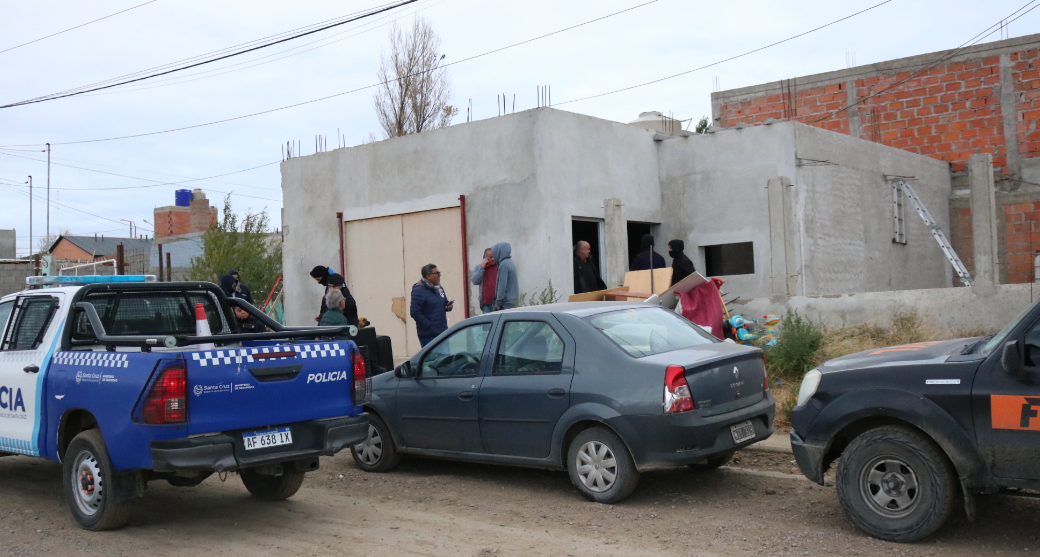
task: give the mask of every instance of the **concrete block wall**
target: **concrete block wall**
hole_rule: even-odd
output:
[[[20,291],[25,289],[25,278],[31,275],[31,265],[29,261],[5,261],[0,263],[0,296]]]
[[[957,191],[956,181],[965,179],[967,160],[973,153],[991,153],[996,184],[999,282],[1029,282],[1034,280],[1031,261],[1034,252],[1040,249],[1040,235],[1032,237],[1034,226],[1040,226],[1040,212],[1024,209],[1025,204],[1040,203],[1040,34],[976,45],[951,56],[949,50],[712,94],[714,124],[723,127],[761,124],[778,120],[795,120],[949,162],[956,190],[950,204],[950,241],[972,275],[975,265],[970,206]],[[942,58],[944,62],[919,75],[915,74]],[[835,110],[842,110],[830,118],[819,120]]]

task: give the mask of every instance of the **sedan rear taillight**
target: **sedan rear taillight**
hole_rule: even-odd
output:
[[[147,424],[174,424],[187,422],[187,377],[186,366],[182,361],[163,368],[145,398],[141,413],[141,420]]]
[[[695,406],[690,389],[685,377],[685,369],[681,366],[667,366],[665,378],[663,403],[664,413],[679,413],[694,410]]]
[[[356,350],[352,353],[353,377],[352,402],[354,406],[360,406],[365,402],[367,395],[367,385],[366,368],[364,359],[359,351]]]
[[[762,357],[762,361],[764,380],[764,391],[769,391],[769,383],[768,372],[766,368],[765,354],[763,352]]]

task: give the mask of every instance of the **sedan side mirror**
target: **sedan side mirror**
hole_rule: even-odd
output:
[[[400,378],[409,378],[413,376],[413,369],[409,360],[404,362],[394,370],[395,377]]]
[[[1024,366],[1022,352],[1018,341],[1011,341],[1005,343],[1001,361],[1005,370],[1009,375],[1016,376],[1021,376],[1024,372]]]

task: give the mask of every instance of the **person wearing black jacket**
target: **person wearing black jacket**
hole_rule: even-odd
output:
[[[693,262],[684,253],[684,241],[676,239],[668,242],[668,253],[673,259],[672,269],[673,269],[671,285],[674,285],[688,276],[696,272]]]
[[[666,264],[664,258],[653,249],[654,245],[654,237],[650,234],[645,234],[641,239],[641,244],[640,251],[632,260],[630,270],[637,271],[666,268]]]
[[[242,283],[239,274],[237,270],[233,269],[228,271],[228,275],[232,276],[238,283],[238,297],[244,299],[251,304],[255,304],[251,295],[251,291],[246,285]]]
[[[328,292],[329,284],[328,279],[333,273],[329,268],[320,265],[314,267],[309,275],[316,280],[319,284],[325,287],[325,292],[323,293],[319,315],[314,320],[320,322],[322,317],[328,309],[325,300],[324,294]],[[343,311],[349,325],[357,326],[359,321],[357,305],[348,288],[344,284],[340,289],[346,301],[345,307]]]
[[[585,241],[579,241],[575,247],[573,260],[574,276],[574,293],[577,294],[607,289],[594,262],[589,257],[591,251],[591,247],[589,243]]]

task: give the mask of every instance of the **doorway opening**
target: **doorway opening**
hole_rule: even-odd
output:
[[[647,234],[653,234],[658,225],[655,223],[651,223],[628,221],[627,226],[628,260],[627,267],[631,271],[631,262],[640,251],[642,237]],[[655,240],[654,250],[663,255]]]
[[[589,243],[591,252],[589,257],[596,265],[602,280],[603,278],[604,258],[602,246],[602,221],[594,219],[582,219],[576,217],[572,219],[572,240],[571,245],[573,249],[579,241],[585,241]]]

